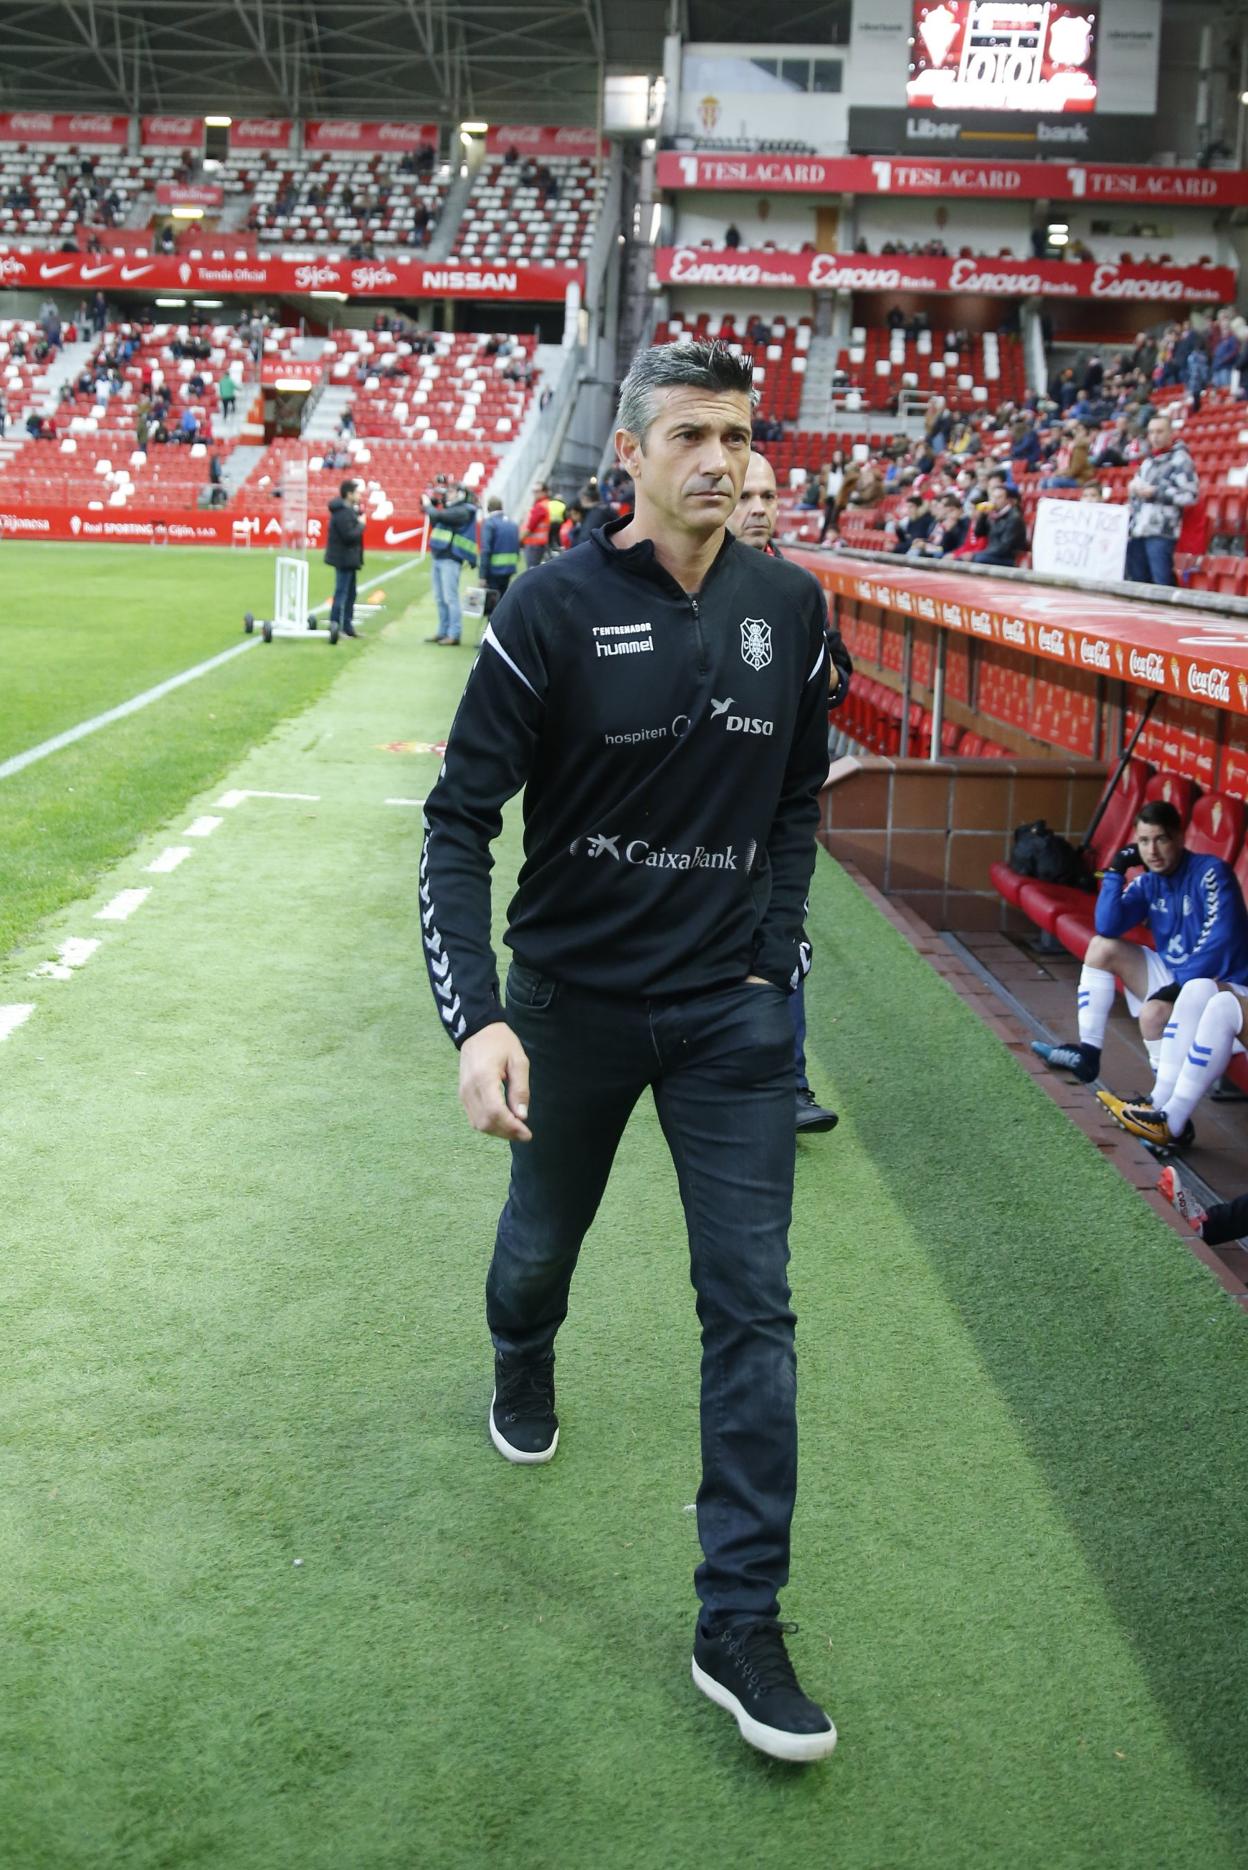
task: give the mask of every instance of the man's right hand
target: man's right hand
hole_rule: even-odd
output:
[[[1109,865],[1110,870],[1124,876],[1132,868],[1140,866],[1142,861],[1137,844],[1132,843],[1119,850]]]
[[[510,1141],[526,1142],[533,1139],[526,1123],[529,1098],[529,1060],[515,1033],[501,1020],[485,1027],[465,1040],[460,1050],[460,1100],[474,1129]]]

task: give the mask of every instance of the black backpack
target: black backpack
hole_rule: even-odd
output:
[[[1018,827],[1014,834],[1009,866],[1019,875],[1050,883],[1087,888],[1090,880],[1077,851],[1067,840],[1055,832],[1042,819]]]

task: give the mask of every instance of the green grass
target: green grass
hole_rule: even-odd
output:
[[[153,838],[0,970],[0,1000],[36,998],[37,1013],[0,1051],[6,1106],[0,1162],[9,1213],[0,1429],[0,1859],[26,1870],[471,1870],[494,1863],[516,1870],[1215,1870],[1248,1864],[1243,1501],[1248,1495],[1243,1320],[1202,1269],[829,861],[820,860],[812,901],[811,1047],[815,1082],[843,1111],[836,1135],[801,1145],[793,1236],[802,1464],[788,1613],[802,1677],[832,1708],[843,1736],[832,1761],[805,1772],[763,1762],[688,1682],[698,1460],[696,1326],[675,1183],[652,1110],[638,1110],[578,1272],[560,1354],[561,1452],[547,1470],[511,1469],[489,1448],[482,1287],[507,1167],[502,1147],[467,1131],[420,964],[416,906],[419,813],[381,803],[432,784],[437,760],[379,750],[446,732],[465,661],[425,646],[416,613],[234,771],[229,783],[319,794],[317,804],[249,800],[68,983],[30,983],[32,962],[139,871]],[[519,856],[514,812],[500,848],[498,898]]]
[[[80,894],[143,835],[217,777],[277,723],[325,692],[348,654],[367,653],[367,644],[343,644],[334,652],[322,645],[280,643],[248,652],[137,714],[0,782],[0,955],[33,931],[40,919]],[[0,615],[0,762],[75,725],[240,642],[243,611],[265,616],[272,607],[273,556],[209,549],[58,546],[19,543],[3,545],[4,602]],[[427,572],[407,571],[386,593],[391,616],[424,590]],[[329,596],[333,577],[311,556],[310,602]],[[368,561],[368,579],[407,561],[384,555]]]

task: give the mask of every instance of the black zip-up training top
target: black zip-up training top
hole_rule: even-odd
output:
[[[524,858],[504,937],[520,962],[552,978],[604,993],[648,998],[697,994],[758,974],[786,992],[795,989],[811,964],[803,923],[815,854],[817,795],[827,774],[826,604],[809,572],[738,543],[729,533],[695,598],[662,568],[649,541],[622,551],[611,540],[623,519],[514,582],[492,614],[454,721],[440,778],[426,801],[419,897],[424,949],[439,1012],[455,1045],[504,1015],[490,933],[490,842],[499,834],[504,803],[524,786]]]

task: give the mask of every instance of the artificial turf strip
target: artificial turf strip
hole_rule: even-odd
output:
[[[318,643],[261,645],[135,714],[0,782],[0,955],[33,931],[40,919],[90,889],[99,875],[281,721],[324,692],[349,656],[367,652],[367,643],[342,643],[332,652],[321,629]],[[0,762],[47,739],[242,641],[241,619],[246,608],[261,618],[272,611],[273,556],[215,549],[4,544],[4,598],[0,616]],[[426,589],[427,571],[413,568],[384,591],[391,614]],[[332,591],[332,575],[309,554],[309,599],[313,606]],[[402,555],[369,556],[364,576],[371,578],[411,562]]]
[[[815,1082],[842,1110],[841,1128],[800,1148],[792,1273],[799,1324],[802,1474],[787,1611],[803,1680],[831,1706],[843,1738],[831,1762],[805,1771],[762,1762],[688,1683],[697,1472],[697,1342],[675,1186],[652,1110],[638,1109],[576,1279],[559,1361],[561,1448],[549,1469],[515,1470],[490,1450],[481,1290],[507,1163],[502,1146],[468,1132],[418,960],[415,889],[420,813],[381,800],[422,794],[437,763],[377,749],[446,732],[464,657],[423,646],[416,615],[229,777],[232,785],[320,793],[316,806],[248,800],[71,982],[31,984],[15,962],[0,970],[0,998],[36,997],[38,1012],[0,1051],[7,1115],[0,1165],[9,1213],[0,1534],[0,1839],[22,1870],[145,1870],[198,1863],[219,1870],[408,1870],[408,1866],[791,1866],[845,1870],[1214,1870],[1246,1862],[1243,1554],[1243,1322],[1213,1282],[831,864],[820,860],[811,911],[818,957],[809,1002]],[[498,898],[519,854],[514,813],[500,851]],[[154,841],[90,900],[133,882]],[[82,933],[81,911],[46,932]]]

